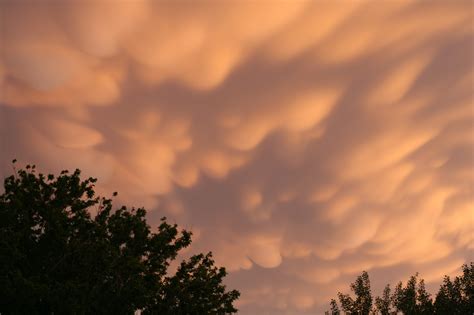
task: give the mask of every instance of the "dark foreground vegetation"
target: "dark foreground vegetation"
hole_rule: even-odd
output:
[[[33,166],[27,166],[26,170],[20,169],[4,180],[4,192],[0,197],[0,314],[134,314],[137,310],[144,314],[182,315],[209,314],[226,314],[238,312],[232,304],[240,296],[237,290],[227,291],[222,282],[226,274],[225,268],[215,268],[211,253],[195,255],[180,264],[176,272],[171,275],[168,267],[180,250],[191,244],[191,233],[185,230],[179,231],[176,225],[168,224],[164,217],[156,230],[147,225],[145,209],[113,208],[111,199],[95,196],[94,185],[96,178],[81,180],[79,169],[71,174],[64,170],[59,176],[38,174]]]
[[[443,282],[434,298],[426,291],[424,280],[419,278],[418,274],[411,276],[404,286],[402,282],[398,283],[392,293],[391,287],[387,284],[383,291],[382,296],[373,299],[371,291],[368,273],[364,271],[349,287],[355,296],[353,297],[347,294],[338,293],[339,305],[335,299],[332,299],[330,303],[330,310],[325,313],[329,315],[351,314],[364,315],[374,314],[389,315],[395,314],[418,315],[429,315],[433,314],[452,315],[470,315],[474,314],[474,265],[472,262],[468,265],[462,265],[462,275],[455,277],[452,281],[449,276],[445,276]]]
[[[180,251],[191,244],[191,232],[178,229],[177,224],[169,224],[164,217],[155,230],[147,224],[145,208],[113,208],[112,199],[96,196],[94,189],[96,178],[81,179],[79,169],[72,173],[63,170],[58,176],[38,174],[33,166],[27,166],[4,180],[4,191],[0,198],[0,314],[133,314],[139,310],[142,314],[176,315],[229,314],[238,312],[233,304],[241,294],[235,290],[228,291],[222,282],[226,274],[225,268],[219,268],[214,265],[211,253],[195,255],[181,263],[175,272],[170,272],[169,267]],[[435,297],[426,291],[424,280],[414,275],[404,284],[400,281],[393,290],[388,284],[380,297],[373,298],[368,273],[364,271],[350,286],[353,295],[338,293],[338,301],[331,299],[329,314],[387,315],[392,314],[421,315],[427,314],[474,315],[474,264],[462,265],[462,274],[452,279],[446,276]]]

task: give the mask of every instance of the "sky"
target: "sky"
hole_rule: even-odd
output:
[[[380,294],[385,283],[395,284],[418,271],[434,293],[444,275],[458,275],[461,265],[474,259],[474,149],[473,64],[474,4],[470,1],[341,0],[331,1],[168,1],[126,0],[54,1],[3,0],[0,4],[0,177],[10,175],[13,157],[23,165],[32,162],[45,172],[80,168],[86,176],[99,177],[98,191],[106,195],[119,191],[115,203],[147,207],[149,223],[156,224],[163,215],[194,233],[194,241],[187,253],[213,251],[217,263],[228,269],[227,285],[242,292],[237,305],[242,315],[288,315],[321,314],[338,291],[348,292],[349,283],[365,269],[371,277],[374,295]]]

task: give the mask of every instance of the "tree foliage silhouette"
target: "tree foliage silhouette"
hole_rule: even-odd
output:
[[[439,291],[438,291],[434,305],[436,312],[440,314],[474,314],[474,265],[472,262],[469,266],[464,264],[462,267],[463,275],[455,277],[454,281],[451,281],[449,277],[445,276]]]
[[[370,282],[368,274],[364,271],[350,286],[351,290],[355,293],[356,297],[355,299],[346,294],[338,293],[338,298],[344,314],[354,314],[367,315],[371,314],[392,315],[396,314],[415,315],[420,315],[437,314],[441,315],[462,314],[474,314],[474,263],[462,265],[463,275],[455,277],[453,281],[446,275],[444,280],[437,294],[434,302],[425,288],[425,283],[423,279],[418,279],[418,273],[410,277],[405,286],[400,281],[396,286],[392,295],[390,286],[387,284],[383,291],[382,296],[375,298],[375,308],[372,304],[372,298],[370,288]],[[336,315],[340,314],[337,302],[333,298],[330,304],[331,311],[326,312],[326,314]]]
[[[337,303],[335,299],[331,299],[330,306],[330,311],[326,311],[325,314],[326,315],[339,315],[341,314]]]
[[[429,293],[427,293],[425,289],[424,280],[422,279],[418,282],[418,274],[410,277],[405,287],[403,287],[402,282],[399,282],[395,289],[393,299],[395,308],[405,314],[424,315],[433,314],[433,305],[432,300]]]
[[[389,284],[387,284],[384,289],[381,297],[376,297],[375,306],[376,304],[376,310],[382,315],[389,315],[392,313],[392,309],[391,304],[392,304],[391,289]]]
[[[157,230],[153,231],[147,223],[145,209],[128,209],[124,207],[114,210],[111,199],[96,196],[94,188],[97,179],[91,178],[81,181],[79,169],[71,174],[64,170],[59,176],[37,174],[34,166],[27,166],[25,170],[21,169],[4,181],[4,192],[0,197],[0,314],[132,314],[139,310],[144,314],[226,314],[238,312],[232,304],[240,296],[237,290],[227,291],[222,282],[226,274],[225,268],[215,268],[211,253],[196,255],[182,262],[175,274],[170,274],[168,267],[179,251],[191,244],[191,233],[185,230],[179,231],[176,224],[172,225],[162,218]]]
[[[373,298],[371,293],[370,282],[368,274],[365,270],[361,275],[357,277],[356,281],[350,285],[351,289],[355,295],[355,299],[346,294],[338,293],[339,300],[342,306],[342,310],[348,314],[368,314],[372,308]]]

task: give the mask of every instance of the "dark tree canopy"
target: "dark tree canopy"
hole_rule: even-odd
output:
[[[341,314],[339,308],[335,299],[332,299],[330,303],[330,312],[326,312],[326,315],[339,315]]]
[[[432,315],[430,314],[449,315],[474,314],[474,263],[462,265],[463,274],[456,277],[453,281],[446,275],[443,282],[438,292],[434,301],[426,290],[424,280],[418,278],[418,274],[410,277],[405,286],[399,281],[392,295],[390,286],[386,284],[381,297],[375,297],[375,308],[372,304],[372,297],[370,289],[370,283],[368,274],[364,271],[350,286],[351,290],[355,293],[355,299],[346,294],[338,293],[339,302],[344,314],[354,314],[367,315],[371,314],[392,315],[398,314],[413,315]],[[341,313],[336,300],[332,299],[330,303],[330,310],[325,314],[338,315]]]
[[[368,314],[372,308],[373,299],[372,297],[369,277],[367,272],[363,271],[361,275],[357,277],[356,281],[350,285],[351,289],[355,295],[355,299],[346,294],[338,293],[338,296],[344,312],[348,314]]]
[[[113,208],[111,199],[96,196],[94,190],[95,178],[81,180],[79,169],[71,174],[64,170],[59,176],[37,174],[34,167],[27,166],[26,171],[22,169],[4,180],[4,192],[0,197],[0,314],[132,314],[138,310],[145,314],[183,315],[188,314],[227,314],[237,312],[232,303],[240,296],[237,290],[227,291],[222,282],[226,274],[225,268],[216,268],[211,254],[198,254],[182,262],[175,274],[169,274],[168,267],[180,250],[191,244],[191,233],[168,223],[164,217],[155,232],[147,223],[145,209]]]
[[[396,286],[393,298],[395,308],[405,314],[414,314],[425,315],[433,314],[433,305],[432,300],[429,293],[425,289],[424,280],[422,279],[418,281],[418,274],[410,277],[410,278],[404,288],[401,281]]]
[[[474,314],[474,265],[472,262],[469,266],[464,264],[462,267],[463,275],[455,277],[453,281],[447,276],[444,277],[443,283],[438,291],[434,305],[437,312],[441,314],[451,314],[455,315],[460,314]]]
[[[384,289],[381,297],[376,297],[375,306],[376,304],[376,310],[382,315],[390,315],[391,313],[391,301],[392,303],[391,294],[391,289],[389,284],[387,284]]]

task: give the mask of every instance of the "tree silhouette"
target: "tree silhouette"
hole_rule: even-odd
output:
[[[376,297],[375,306],[376,304],[376,310],[382,315],[388,315],[392,314],[392,309],[391,304],[392,306],[392,301],[390,285],[388,284],[387,284],[384,289],[382,296],[383,297]]]
[[[406,314],[422,315],[427,314],[433,314],[433,306],[431,298],[429,293],[427,293],[425,289],[424,281],[422,278],[418,283],[418,274],[410,277],[405,287],[403,287],[402,282],[399,282],[395,290],[393,299],[396,309]]]
[[[332,299],[331,298],[330,307],[330,311],[326,311],[325,314],[326,315],[339,315],[341,314],[338,306],[336,300]]]
[[[349,295],[338,293],[339,300],[344,314],[371,314],[392,315],[397,314],[414,315],[437,314],[441,315],[474,314],[474,263],[462,265],[463,275],[455,277],[453,282],[448,276],[444,276],[444,280],[436,296],[434,304],[430,294],[425,290],[425,283],[423,279],[418,280],[418,273],[410,277],[405,286],[400,281],[396,286],[392,295],[388,283],[384,288],[382,296],[375,299],[375,307],[372,307],[369,276],[365,271],[350,285],[351,289],[356,295],[356,299],[351,298]],[[331,311],[326,312],[326,314],[339,314],[339,309],[336,301],[332,299],[330,305]]]
[[[355,295],[355,300],[347,294],[338,293],[339,300],[341,304],[343,311],[349,314],[360,314],[365,315],[371,313],[373,300],[370,287],[370,282],[368,274],[365,270],[361,275],[357,277],[356,281],[350,285],[351,289]]]
[[[455,277],[454,281],[451,281],[449,277],[445,276],[442,284],[436,296],[436,299],[434,304],[435,312],[439,314],[470,314],[474,313],[474,265],[471,261],[470,265],[463,265],[462,267],[463,275]]]
[[[34,166],[27,166],[25,170],[21,169],[4,181],[4,192],[0,197],[0,314],[132,314],[139,310],[144,314],[227,314],[237,312],[232,303],[240,296],[237,290],[226,291],[222,281],[226,274],[225,268],[215,268],[211,253],[192,256],[188,261],[183,261],[174,275],[167,270],[171,261],[176,259],[178,252],[191,244],[191,233],[166,222],[166,218],[162,218],[157,230],[153,231],[147,223],[145,209],[128,209],[124,207],[114,210],[111,199],[95,196],[94,185],[97,179],[91,178],[81,181],[79,169],[71,174],[64,170],[59,176],[37,174]]]

